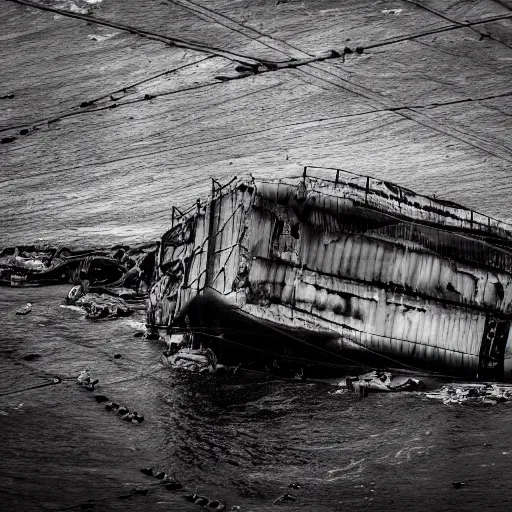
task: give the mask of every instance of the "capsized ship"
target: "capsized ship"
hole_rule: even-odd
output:
[[[185,329],[206,337],[220,358],[235,360],[244,353],[254,358],[280,355],[303,362],[337,364],[366,360],[383,366],[399,362],[405,365],[487,379],[512,380],[512,226],[448,201],[424,196],[389,182],[336,169],[328,170],[307,166],[301,176],[291,178],[234,180],[223,187],[214,180],[210,197],[184,214],[173,208],[173,227],[162,237],[147,312],[148,326],[170,333]]]

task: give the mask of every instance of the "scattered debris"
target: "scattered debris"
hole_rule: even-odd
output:
[[[66,247],[53,247],[44,243],[34,245],[7,247],[0,251],[0,285],[14,286],[31,285],[44,285],[64,283],[84,285],[76,289],[81,293],[74,298],[79,298],[87,292],[110,295],[126,299],[144,299],[152,278],[157,247],[157,243],[144,244],[131,248],[127,246],[115,246],[110,249],[70,249]]]
[[[31,312],[32,308],[32,304],[31,303],[27,303],[26,305],[17,310],[15,314],[18,315],[25,315]]]
[[[418,379],[412,378],[405,376],[394,376],[392,373],[383,371],[373,371],[366,374],[354,377],[347,377],[344,384],[348,390],[358,393],[362,396],[367,396],[369,392],[381,392],[414,391],[423,390],[427,387]]]
[[[183,485],[176,480],[172,478],[163,471],[154,472],[156,471],[152,468],[141,468],[140,471],[147,476],[155,477],[162,481],[163,486],[170,491],[175,491],[183,489]]]
[[[84,108],[89,107],[94,105],[94,101],[84,101],[80,103],[80,108]]]
[[[114,410],[112,411],[116,411],[119,407],[119,405],[114,402],[110,401],[109,400],[105,406],[105,409],[109,411]]]
[[[221,511],[226,509],[224,508],[226,508],[224,504],[216,500],[212,500],[207,503],[207,509],[215,511]]]
[[[107,399],[105,400],[101,399],[101,403],[104,403],[106,400],[105,409],[108,411],[112,411],[116,413],[120,416],[122,420],[130,421],[134,424],[138,424],[142,423],[145,419],[143,415],[135,411],[131,413],[126,406],[118,404]]]
[[[129,411],[129,410],[126,406],[122,405],[118,407],[117,413],[120,415],[124,415],[128,413]]]
[[[89,391],[93,391],[94,390],[96,385],[99,383],[99,379],[97,379],[93,381],[91,381],[91,376],[88,370],[82,370],[78,376],[77,379],[78,384],[79,384],[83,387]]]
[[[459,489],[466,485],[464,482],[463,482],[455,481],[457,482],[452,482],[453,487],[457,489]]]
[[[200,349],[192,349],[184,348],[177,350],[172,346],[162,354],[167,360],[167,362],[174,368],[179,368],[201,373],[209,372],[210,373],[226,372],[226,366],[217,363],[217,358],[214,352],[209,348],[204,350]]]
[[[88,286],[82,285],[73,286],[66,298],[66,303],[82,307],[86,312],[86,317],[95,320],[110,317],[126,317],[132,315],[134,311],[125,301],[123,298],[105,293],[100,294],[87,292]]]
[[[151,100],[155,98],[155,96],[154,95],[146,94],[144,96],[144,100]]]
[[[300,489],[301,487],[301,485],[295,482],[293,482],[289,484],[289,487],[295,489]]]
[[[424,394],[428,398],[443,400],[443,404],[483,405],[496,405],[497,403],[506,402],[512,400],[512,385],[501,385],[486,383],[478,384],[467,383],[465,384],[455,384],[441,387],[440,391]]]
[[[221,502],[217,500],[210,500],[206,497],[193,493],[194,494],[189,494],[183,497],[188,501],[213,511],[222,511],[226,509],[225,505]]]
[[[156,478],[160,480],[162,485],[166,490],[173,491],[183,490],[183,485],[163,471],[158,471],[153,468],[141,468],[140,470],[144,475]],[[194,503],[212,511],[218,511],[218,512],[226,510],[226,506],[218,500],[211,500],[204,496],[199,495],[196,493],[190,493],[183,496],[189,502]]]

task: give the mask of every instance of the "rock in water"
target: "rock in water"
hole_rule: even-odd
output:
[[[31,303],[27,303],[25,306],[17,310],[16,313],[18,315],[25,315],[31,312],[32,308],[32,307]]]
[[[23,359],[27,361],[32,361],[41,357],[39,354],[31,353],[32,354],[28,354],[24,356],[23,355]]]

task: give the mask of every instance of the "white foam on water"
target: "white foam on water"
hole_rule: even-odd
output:
[[[66,309],[68,309],[79,312],[85,314],[85,311],[81,308],[77,306],[73,305],[59,305],[59,307]]]
[[[59,9],[66,10],[70,12],[81,14],[88,14],[89,9],[86,7],[91,6],[96,6],[100,4],[103,0],[66,0],[62,2],[56,2],[55,7]]]
[[[145,323],[131,319],[128,319],[123,322],[136,330],[141,331],[146,331],[146,327]]]
[[[107,34],[102,35],[96,34],[89,34],[87,37],[91,40],[99,42],[102,42],[111,38],[117,35],[119,33],[109,33]]]

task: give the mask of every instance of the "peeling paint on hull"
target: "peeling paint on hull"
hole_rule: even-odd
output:
[[[172,328],[182,322],[191,304],[209,307],[196,298],[210,291],[216,302],[251,318],[258,324],[281,332],[289,341],[273,345],[290,356],[298,354],[315,360],[322,351],[341,355],[356,354],[443,371],[451,371],[488,379],[511,378],[512,336],[512,226],[449,202],[423,196],[381,180],[335,171],[335,179],[320,178],[312,167],[300,177],[283,180],[253,180],[213,186],[211,197],[184,215],[179,214],[172,228],[162,238],[155,283],[151,291],[148,312],[148,325]],[[236,338],[219,319],[220,315],[197,314],[194,327],[214,328]],[[302,350],[313,339],[309,352]],[[256,338],[250,344],[264,346]]]

